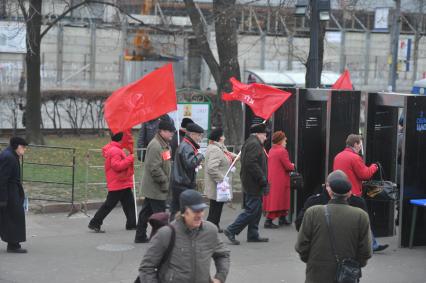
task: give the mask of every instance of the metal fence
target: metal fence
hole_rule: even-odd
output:
[[[21,179],[25,189],[28,199],[32,200],[49,201],[65,203],[71,204],[71,209],[74,209],[75,193],[76,148],[70,147],[63,147],[39,145],[29,145],[25,154],[21,159]],[[0,143],[2,149],[9,145],[6,143]]]

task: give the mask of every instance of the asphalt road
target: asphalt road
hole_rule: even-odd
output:
[[[76,214],[69,218],[63,213],[42,215],[30,214],[27,218],[27,241],[23,246],[29,250],[29,254],[6,254],[6,244],[0,243],[0,283],[21,282],[133,282],[137,274],[137,268],[148,244],[133,244],[134,231],[126,231],[124,213],[117,207],[106,219],[104,224],[105,234],[92,233],[86,228],[90,218],[81,213]],[[304,282],[305,265],[299,259],[294,247],[297,234],[292,225],[275,230],[265,230],[261,227],[261,235],[271,238],[269,243],[246,243],[245,238],[245,231],[237,238],[242,241],[241,246],[231,246],[231,269],[227,282],[243,282],[247,283],[268,282]],[[392,238],[379,238],[380,242],[389,243],[390,247],[386,251],[374,255],[363,272],[362,282],[381,283],[426,283],[426,247],[417,247],[411,250],[398,248],[396,236]],[[229,224],[236,216],[238,211],[225,206],[222,226]]]

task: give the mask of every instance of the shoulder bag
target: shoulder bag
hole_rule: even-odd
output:
[[[360,264],[354,259],[350,258],[346,258],[340,259],[337,253],[335,245],[335,240],[330,220],[330,215],[328,209],[328,205],[325,205],[325,214],[326,220],[332,251],[335,257],[337,264],[335,279],[334,283],[357,283],[362,276]]]

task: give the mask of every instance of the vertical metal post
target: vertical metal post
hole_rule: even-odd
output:
[[[71,202],[72,210],[74,209],[74,205],[75,189],[75,164],[76,166],[75,158],[75,154],[76,150],[74,147],[72,150],[72,182],[71,180],[72,187],[71,198]]]
[[[365,49],[364,68],[364,85],[368,85],[369,72],[370,62],[370,58],[371,40],[371,32],[368,30],[367,29],[365,36]]]
[[[95,77],[96,69],[96,23],[92,22],[91,21],[90,28],[91,41],[90,44],[90,80],[90,86],[93,88],[95,85],[95,81],[96,75]]]
[[[345,11],[343,11],[343,19],[341,31],[341,36],[340,55],[340,73],[343,73],[345,69],[346,65],[346,54],[345,50],[346,44],[346,37],[345,18]]]
[[[293,70],[293,63],[292,65],[293,57],[294,43],[294,39],[292,34],[290,34],[287,39],[288,43],[288,51],[287,66],[287,70]]]
[[[311,0],[311,8],[310,31],[310,43],[309,60],[312,62],[308,62],[309,69],[309,75],[307,83],[306,81],[306,86],[309,87],[316,88],[320,86],[319,65],[319,47],[318,45],[320,29],[320,24],[318,6],[318,1],[314,0]]]
[[[56,83],[58,86],[62,86],[63,74],[63,26],[60,22],[57,27],[57,72]]]
[[[122,85],[126,84],[125,83],[125,60],[124,55],[125,57],[125,52],[127,45],[127,19],[124,19],[122,23],[121,30],[121,49],[120,62],[120,66],[119,83]]]
[[[261,36],[260,34],[261,40],[261,45],[260,64],[261,69],[263,70],[265,69],[266,47],[266,34],[265,32],[261,32]]]
[[[390,66],[389,81],[389,87],[394,93],[396,90],[397,71],[398,61],[398,48],[399,42],[400,26],[401,16],[400,18],[401,10],[401,0],[395,0],[396,5],[395,10],[392,26],[393,26],[392,34],[391,47],[392,61]]]

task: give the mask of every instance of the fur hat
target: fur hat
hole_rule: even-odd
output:
[[[14,151],[15,150],[17,149],[19,145],[26,146],[28,145],[27,141],[24,139],[20,137],[12,137],[10,140],[10,145]]]
[[[195,123],[189,123],[186,127],[187,132],[202,133],[204,133],[204,131],[202,127]]]
[[[259,124],[255,124],[250,127],[250,133],[267,133],[266,127],[267,126],[263,123]]]
[[[208,139],[214,141],[218,142],[220,138],[221,137],[222,137],[224,133],[222,128],[218,128],[211,130],[210,135],[209,133]]]
[[[183,118],[181,124],[181,128],[185,128],[186,130],[187,125],[191,123],[195,123],[194,122],[192,119],[188,118]]]
[[[168,121],[164,120],[160,120],[159,126],[159,130],[164,130],[172,132],[175,132],[176,130],[176,129],[173,124]]]

